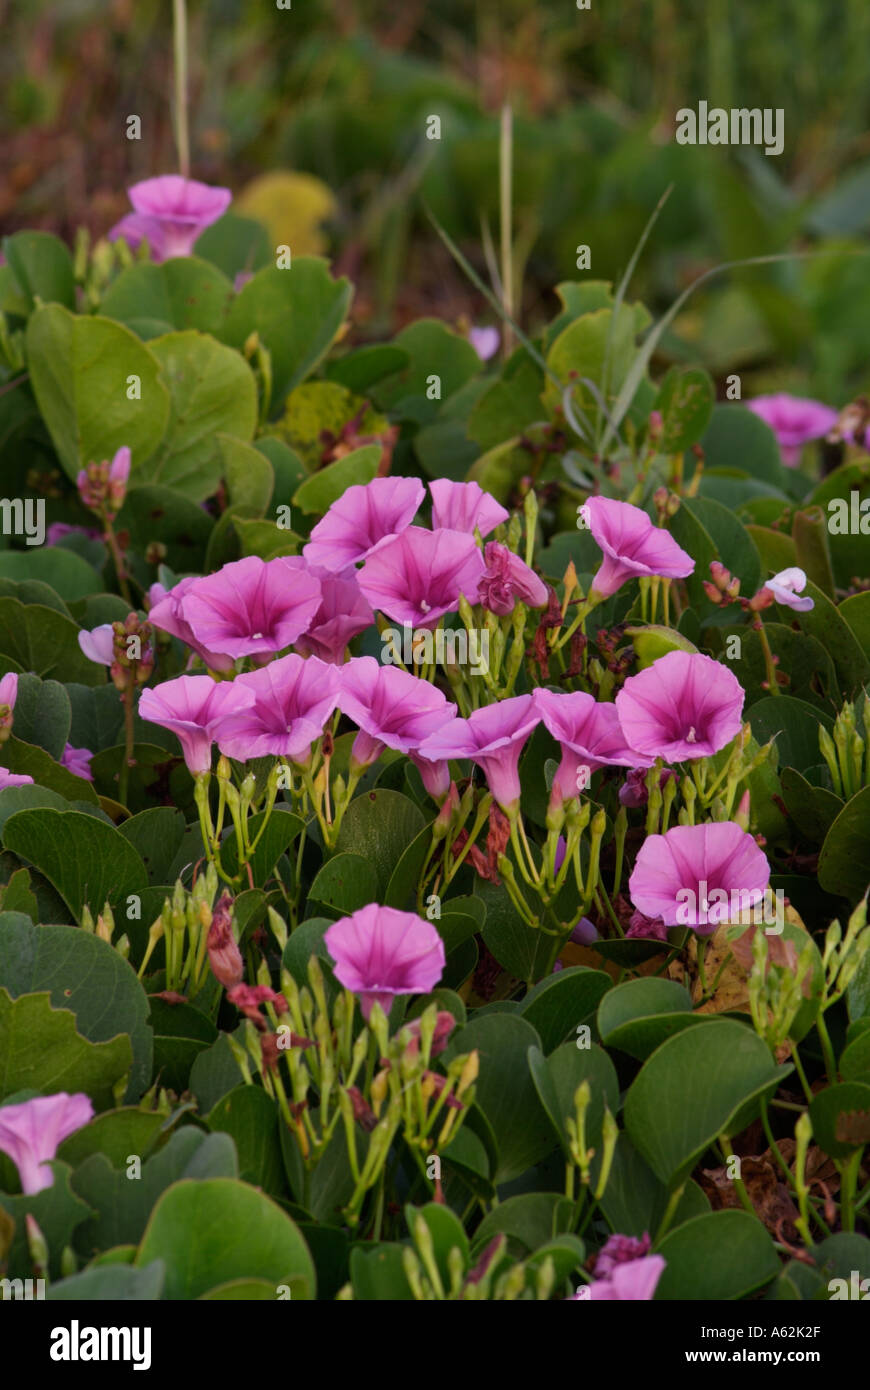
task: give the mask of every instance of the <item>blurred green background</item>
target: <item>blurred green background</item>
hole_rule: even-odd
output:
[[[702,362],[721,383],[730,370],[744,375],[744,393],[787,388],[839,404],[868,387],[870,343],[867,236],[870,225],[870,3],[859,0],[595,0],[582,12],[572,0],[395,0],[296,0],[284,11],[269,0],[188,0],[193,174],[234,189],[237,210],[265,221],[271,240],[325,253],[357,283],[353,336],[359,341],[385,336],[424,313],[456,321],[493,321],[491,312],[446,253],[422,210],[424,200],[487,278],[486,231],[498,242],[498,112],[506,100],[514,111],[514,260],[524,325],[532,331],[559,308],[552,289],[560,280],[618,278],[663,190],[674,188],[636,271],[631,292],[660,312],[700,273],[725,260],[789,251],[823,251],[820,256],[722,274],[695,295],[662,346],[665,360]],[[127,184],[177,167],[172,126],[172,8],[170,0],[0,0],[1,230],[40,226],[70,238],[80,224],[100,236],[127,210]],[[785,153],[772,159],[761,148],[683,147],[673,143],[675,111],[702,101],[721,106],[784,108]],[[250,181],[273,170],[314,176],[255,188]],[[577,272],[576,246],[591,246],[591,271]],[[128,115],[142,117],[142,140],[125,138]],[[441,117],[442,140],[426,140],[427,116]]]

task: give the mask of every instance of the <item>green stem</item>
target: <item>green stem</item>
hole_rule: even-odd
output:
[[[190,175],[190,151],[187,96],[188,78],[187,64],[188,50],[186,0],[173,0],[174,60],[175,118],[176,139],[180,173],[186,180]]]
[[[135,760],[133,756],[134,746],[134,709],[133,698],[134,692],[132,682],[126,689],[122,698],[124,709],[125,735],[125,745],[124,754],[119,776],[119,801],[126,807],[127,805],[129,772],[130,767],[135,765]],[[132,678],[132,672],[128,672],[128,679]]]

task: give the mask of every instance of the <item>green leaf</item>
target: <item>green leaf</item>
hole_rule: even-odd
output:
[[[26,298],[28,314],[35,308],[37,298],[46,304],[55,302],[71,310],[75,308],[75,288],[72,258],[68,249],[60,239],[44,231],[22,231],[3,239],[3,252],[14,276],[16,286]]]
[[[14,872],[7,883],[0,890],[0,912],[16,912],[29,916],[34,923],[38,922],[39,910],[38,901],[34,893],[30,891],[31,877],[29,870],[22,868]]]
[[[838,611],[842,619],[847,623],[865,656],[870,660],[870,591],[866,591],[849,596],[839,604]]]
[[[43,550],[30,548],[26,551],[0,551],[0,577],[15,581],[30,581],[34,584],[50,586],[55,595],[72,602],[103,590],[103,580],[94,567],[72,550],[56,545]],[[41,602],[49,606],[56,606],[47,599],[26,599],[22,582],[17,596],[24,602]],[[58,611],[66,611],[62,603],[58,606]]]
[[[403,1246],[397,1243],[383,1243],[378,1245],[354,1246],[350,1256],[350,1274],[355,1299],[367,1301],[413,1301],[413,1294],[404,1272],[403,1257]]]
[[[246,441],[252,438],[257,422],[257,391],[253,373],[242,356],[212,337],[193,331],[170,333],[150,341],[149,348],[160,365],[171,394],[171,417],[161,448],[135,480],[171,487],[197,503],[213,493],[221,475],[223,459],[216,434],[226,434]]]
[[[502,371],[501,376],[481,396],[472,410],[467,427],[467,435],[484,452],[524,432],[527,427],[543,418],[541,398],[544,380],[540,367],[530,359],[523,350],[513,355]]]
[[[243,1075],[235,1059],[226,1034],[220,1033],[215,1043],[197,1055],[190,1072],[189,1089],[196,1099],[201,1113],[208,1114],[215,1106],[219,1100],[243,1081]]]
[[[154,1032],[154,1053],[153,1074],[162,1087],[169,1089],[180,1095],[188,1089],[190,1069],[197,1056],[217,1040],[217,1030],[205,1013],[187,1003],[172,1003],[155,995],[149,997],[151,1013],[149,1021]]]
[[[63,897],[79,922],[85,905],[89,905],[95,917],[107,900],[119,916],[127,895],[143,890],[147,882],[145,868],[136,850],[113,826],[79,812],[38,809],[22,811],[9,818],[3,830],[3,845],[38,868]]]
[[[20,670],[45,678],[55,677],[62,681],[68,680],[91,686],[105,684],[105,669],[89,660],[78,645],[78,626],[69,618],[50,608],[35,604],[24,605],[17,599],[2,596],[0,600],[0,653],[13,658]]]
[[[206,546],[214,525],[213,518],[193,501],[176,489],[162,486],[137,486],[129,490],[123,507],[117,518],[116,527],[128,531],[133,555],[144,556],[152,542],[158,542],[165,547],[165,562],[176,574],[203,569]]]
[[[831,733],[834,722],[820,710],[802,701],[789,696],[768,696],[752,705],[744,717],[750,723],[753,735],[761,746],[775,736],[780,764],[803,770],[818,764],[821,758],[818,734],[819,724],[824,725]]]
[[[541,1104],[526,1061],[527,1049],[540,1046],[538,1034],[526,1020],[510,1014],[495,1013],[479,1017],[453,1034],[444,1056],[446,1064],[454,1057],[475,1049],[479,1051],[480,1072],[476,1085],[476,1102],[491,1125],[498,1147],[498,1166],[494,1176],[498,1185],[517,1178],[552,1150],[554,1142],[549,1121]]]
[[[330,910],[339,915],[353,912],[358,908],[377,900],[379,888],[377,871],[368,860],[356,854],[344,853],[327,860],[316,876],[309,891],[308,902],[310,910]]]
[[[158,1112],[127,1106],[101,1113],[62,1143],[58,1150],[58,1157],[75,1169],[88,1158],[100,1153],[114,1169],[126,1169],[128,1155],[133,1154],[143,1158],[157,1138],[163,1126],[165,1117]]]
[[[538,1031],[545,1055],[554,1051],[568,1036],[576,1033],[578,1026],[588,1022],[594,1014],[602,998],[612,986],[612,981],[605,972],[578,966],[565,969],[544,979],[532,989],[521,1003],[520,1014]]]
[[[446,400],[481,370],[481,360],[468,340],[452,331],[438,319],[422,318],[405,327],[393,341],[393,345],[409,355],[409,365],[393,375],[380,381],[370,395],[380,408],[393,410],[422,422],[433,418],[440,412],[439,400],[428,400],[429,377],[436,376],[440,379],[440,401]]]
[[[753,478],[765,481],[781,489],[784,482],[783,469],[778,443],[770,427],[753,412],[742,405],[732,403],[714,405],[710,423],[701,440],[705,458],[705,470],[739,468]]]
[[[42,681],[37,677],[23,673],[19,678],[14,711],[14,725],[17,738],[43,748],[54,760],[59,760],[69,737],[71,722],[71,708],[69,699],[63,686],[55,681]]]
[[[122,1265],[110,1268],[92,1268],[52,1283],[46,1292],[46,1301],[92,1301],[96,1302],[117,1301],[156,1301],[160,1299],[165,1279],[165,1268],[163,1262],[159,1260],[142,1269],[131,1269]]]
[[[527,926],[519,915],[504,886],[493,884],[477,879],[474,888],[475,895],[481,898],[486,907],[486,922],[482,933],[485,944],[502,966],[520,980],[532,981],[545,970],[552,952],[552,939]]]
[[[573,1224],[573,1203],[557,1193],[535,1192],[513,1196],[502,1202],[485,1216],[476,1230],[474,1240],[475,1251],[479,1253],[494,1236],[504,1234],[509,1238],[509,1252],[519,1259],[532,1253],[558,1235],[570,1232]]]
[[[31,384],[39,407],[65,472],[74,481],[79,470],[90,461],[110,460],[121,446],[131,448],[133,477],[158,447],[169,419],[169,394],[161,377],[159,361],[132,332],[110,319],[98,316],[77,316],[57,304],[36,308],[27,325],[26,345]],[[139,398],[129,399],[127,392],[133,375],[139,379]]]
[[[240,349],[253,331],[271,354],[273,381],[272,400],[275,405],[311,373],[327,353],[347,314],[352,296],[352,288],[348,279],[332,280],[326,261],[315,257],[295,258],[291,270],[280,270],[274,266],[264,267],[244,286],[231,305],[221,336],[225,342]]]
[[[547,367],[565,388],[573,380],[577,383],[571,397],[575,412],[584,414],[594,422],[597,405],[588,388],[580,384],[581,379],[590,379],[598,388],[608,405],[612,403],[625,381],[636,354],[635,339],[638,331],[633,310],[623,304],[614,320],[614,309],[600,309],[584,314],[566,327],[553,342],[547,354]],[[544,391],[544,403],[551,414],[561,407],[562,394],[548,377]]]
[[[228,212],[204,231],[197,240],[194,247],[197,257],[217,266],[227,277],[235,277],[239,272],[256,270],[271,263],[273,253],[265,227],[256,220]]]
[[[542,1105],[547,1112],[556,1136],[567,1154],[569,1141],[566,1120],[575,1115],[574,1095],[584,1081],[589,1083],[591,1096],[586,1115],[587,1143],[600,1151],[605,1105],[614,1116],[618,1108],[619,1086],[615,1069],[607,1053],[597,1045],[581,1048],[573,1041],[561,1046],[546,1059],[538,1049],[531,1049],[528,1058],[528,1065]]]
[[[797,623],[802,631],[818,639],[833,661],[843,693],[848,698],[853,698],[864,684],[870,680],[870,658],[865,654],[854,633],[835,605],[808,579],[804,593],[814,600],[814,608],[808,612],[798,612],[788,609],[781,610],[786,621]]]
[[[70,1184],[70,1169],[66,1164],[55,1161],[51,1163],[53,1181],[51,1186],[29,1195],[10,1195],[0,1192],[0,1209],[5,1210],[16,1224],[12,1244],[6,1257],[7,1265],[3,1275],[10,1278],[33,1278],[33,1261],[28,1248],[26,1215],[31,1215],[38,1225],[48,1245],[50,1254],[49,1271],[54,1278],[59,1274],[60,1257],[64,1248],[71,1243],[73,1233],[89,1214],[89,1208],[72,1190]],[[0,1008],[3,996],[0,990]]]
[[[710,422],[715,400],[714,385],[708,373],[700,369],[684,369],[674,366],[669,369],[659,388],[654,407],[662,416],[663,432],[657,450],[662,454],[669,455],[683,452],[701,439]]]
[[[814,1140],[826,1154],[835,1159],[846,1159],[870,1143],[870,1084],[851,1080],[830,1086],[814,1095],[809,1111],[812,1123]]]
[[[818,863],[818,880],[826,891],[839,896],[845,896],[855,903],[866,893],[870,879],[870,787],[865,787],[848,801],[831,825],[825,837]]]
[[[424,815],[418,806],[408,798],[397,792],[386,789],[374,789],[357,795],[350,803],[337,839],[336,853],[350,852],[368,860],[375,870],[381,890],[385,889],[404,851],[424,827]]]
[[[147,809],[123,822],[118,828],[118,833],[132,845],[145,866],[151,884],[161,884],[167,881],[170,868],[180,847],[186,828],[185,819],[181,812],[172,807],[156,806]]]
[[[73,1010],[77,1031],[95,1044],[117,1039],[119,1034],[127,1034],[132,1047],[133,1065],[125,1098],[126,1103],[136,1102],[151,1082],[152,1034],[147,1022],[148,1006],[144,991],[132,968],[113,948],[93,934],[68,926],[33,925],[27,918],[7,913],[0,924],[0,981],[13,996],[49,989],[53,1009]]]
[[[127,325],[135,331],[146,307],[148,316],[162,321],[176,330],[194,329],[217,335],[233,294],[232,283],[213,265],[194,257],[177,257],[159,264],[136,263],[124,269],[103,295],[100,306],[102,314]]]
[[[52,1008],[48,992],[29,993],[13,999],[5,986],[0,986],[0,1097],[7,1097],[26,1089],[44,1094],[85,1092],[98,1105],[111,1104],[113,1087],[131,1069],[132,1053],[129,1036],[118,1036],[109,1042],[91,1042],[76,1031],[76,1017],[71,1010]]]
[[[155,1206],[136,1255],[135,1267],[142,1268],[156,1259],[164,1259],[168,1270],[164,1297],[173,1300],[190,1300],[230,1281],[249,1278],[290,1285],[294,1301],[315,1298],[315,1272],[308,1249],[294,1222],[278,1205],[257,1190],[237,1180],[220,1178],[195,1182],[181,1181],[170,1186]]]
[[[761,1222],[747,1212],[722,1210],[695,1217],[667,1234],[655,1251],[667,1261],[654,1295],[654,1301],[687,1300],[723,1301],[744,1298],[774,1279],[780,1271],[780,1263],[770,1236]]]
[[[126,1159],[123,1166],[111,1165],[105,1155],[98,1152],[91,1155],[77,1167],[72,1180],[73,1189],[91,1208],[94,1215],[77,1233],[75,1247],[84,1259],[91,1259],[97,1251],[122,1245],[136,1245],[141,1240],[154,1205],[170,1185],[182,1179],[235,1178],[239,1175],[233,1141],[226,1135],[206,1135],[193,1126],[185,1126],[171,1135],[167,1144],[142,1164],[138,1177],[128,1177]]]
[[[602,1001],[598,1014],[598,1028],[603,1042],[609,1048],[616,1048],[643,1061],[667,1038],[695,1024],[704,1022],[704,1016],[692,1013],[692,1001],[687,991],[678,982],[650,977],[628,981],[614,988]]]
[[[690,1173],[698,1159],[719,1135],[737,1133],[756,1115],[760,1096],[771,1093],[791,1068],[775,1066],[764,1042],[741,1022],[717,1018],[701,1027],[683,1031],[663,1042],[646,1062],[628,1092],[624,1112],[626,1129],[632,1141],[659,1179],[674,1189]]]
[[[659,1181],[634,1147],[625,1131],[619,1132],[610,1175],[601,1203],[602,1210],[612,1230],[638,1237],[657,1230],[665,1213],[669,1198],[668,1188]],[[707,1199],[694,1181],[689,1180],[672,1219],[673,1227],[711,1210]]]
[[[866,1083],[870,1082],[870,1028],[854,1038],[842,1052],[839,1062],[839,1073],[844,1081],[856,1081]]]
[[[358,348],[328,363],[324,373],[328,380],[337,382],[356,394],[364,394],[369,387],[409,365],[410,359],[408,352],[394,344],[379,344]]]
[[[661,657],[675,650],[697,653],[698,648],[679,632],[674,629],[660,625],[626,626],[625,635],[630,637],[637,656],[638,669],[645,669]]]
[[[697,497],[685,499],[682,505],[691,512],[702,525],[716,548],[718,558],[730,572],[741,579],[741,593],[751,597],[762,584],[762,568],[760,557],[754,543],[745,528],[731,510],[710,498]],[[710,580],[708,569],[700,578]]]
[[[261,888],[271,876],[280,857],[289,847],[304,827],[303,819],[288,809],[279,805],[274,809],[267,822],[260,841],[249,862],[255,885]],[[232,876],[238,870],[238,849],[234,834],[231,838],[226,838],[222,847],[221,857],[225,870]],[[249,835],[255,839],[265,818],[265,812],[260,812],[250,818],[248,823]]]
[[[241,1084],[224,1096],[206,1117],[210,1130],[224,1132],[233,1138],[238,1155],[239,1177],[273,1195],[284,1195],[286,1188],[279,1136],[279,1115],[276,1101],[257,1086]]]
[[[407,846],[399,858],[389,878],[383,899],[385,905],[401,909],[407,908],[415,902],[417,886],[431,841],[431,821],[423,827]]]
[[[5,765],[11,772],[32,777],[41,790],[46,790],[63,798],[63,805],[67,808],[70,801],[91,803],[96,807],[98,803],[98,796],[91,783],[76,776],[58,763],[41,748],[21,741],[13,736],[3,746],[3,756]],[[53,805],[58,803],[42,800],[36,803],[21,802],[22,805],[32,804]]]
[[[366,484],[377,476],[382,450],[379,444],[361,446],[306,478],[293,494],[292,503],[306,513],[322,514],[352,485]]]

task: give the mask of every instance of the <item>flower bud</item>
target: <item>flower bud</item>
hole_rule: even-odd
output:
[[[208,934],[207,945],[210,965],[214,975],[225,988],[229,989],[242,982],[244,974],[244,967],[242,958],[232,930],[232,910],[233,898],[225,890],[216,904]]]

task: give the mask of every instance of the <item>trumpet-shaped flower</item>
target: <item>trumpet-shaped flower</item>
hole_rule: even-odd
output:
[[[191,255],[196,241],[205,229],[225,213],[232,199],[230,190],[172,174],[155,177],[140,182],[127,189],[134,210],[113,227],[109,234],[110,241],[123,236],[134,249],[146,237],[154,262]]]
[[[567,801],[579,795],[594,772],[605,766],[614,765],[636,768],[650,767],[652,760],[630,748],[615,704],[597,702],[592,695],[582,692],[555,692],[539,687],[532,694],[541,720],[551,735],[561,746],[562,758],[555,775],[551,795],[553,801]]]
[[[218,682],[206,675],[183,675],[151,689],[145,689],[140,696],[138,710],[140,718],[175,732],[181,744],[186,765],[193,776],[209,772],[211,767],[211,748],[229,717],[254,704],[254,697],[239,680]]]
[[[626,681],[614,702],[629,746],[647,756],[676,762],[710,756],[724,747],[741,731],[744,691],[737,679],[723,664],[699,653],[672,651]]]
[[[61,1092],[53,1095],[36,1097],[20,1103],[0,1106],[0,1150],[9,1156],[17,1166],[23,1194],[32,1195],[53,1185],[53,1176],[48,1164],[54,1158],[61,1143],[93,1118],[94,1110],[90,1099],[86,1094]]]
[[[440,979],[445,965],[444,944],[434,925],[409,912],[381,906],[375,903],[364,907],[334,923],[325,933],[324,941],[335,963],[335,974],[340,983],[359,997],[363,1015],[367,1020],[376,1001],[388,1013],[395,996],[430,992]]]
[[[341,684],[340,669],[313,656],[306,659],[292,653],[255,672],[239,676],[231,683],[252,696],[253,700],[237,713],[230,714],[217,729],[216,739],[222,752],[240,761],[271,755],[304,764],[308,761],[312,744],[321,737],[325,724],[336,708]]]
[[[629,882],[631,901],[647,918],[661,919],[665,926],[691,925],[701,935],[711,935],[719,923],[730,920],[733,910],[741,911],[759,905],[769,884],[770,868],[767,858],[752,836],[733,821],[706,824],[674,826],[663,835],[651,835],[646,838],[638,854]]]
[[[685,577],[693,572],[696,563],[673,539],[668,532],[654,525],[647,513],[631,504],[599,496],[589,498],[580,511],[580,515],[604,554],[603,562],[592,582],[590,593],[604,599],[613,594],[629,579],[640,576]]]
[[[520,796],[518,764],[522,749],[541,716],[532,695],[520,695],[476,710],[466,719],[456,717],[427,738],[421,746],[420,753],[432,759],[469,758],[482,768],[490,790],[501,807],[509,816],[516,811]]]
[[[368,556],[384,541],[401,533],[409,526],[425,495],[425,489],[419,479],[390,476],[372,479],[368,484],[351,486],[331,505],[322,519],[312,530],[310,539],[303,552],[306,562],[338,574]]]
[[[779,443],[783,464],[793,468],[799,465],[802,447],[807,443],[824,436],[834,427],[838,420],[837,411],[817,401],[784,393],[778,393],[758,397],[746,402],[747,407],[771,428]]]
[[[476,528],[484,539],[496,526],[508,520],[509,512],[475,482],[456,482],[448,479],[440,478],[428,484],[432,499],[432,524],[435,529],[450,529],[473,534]]]
[[[443,614],[458,610],[461,594],[473,603],[484,572],[484,561],[472,535],[449,529],[428,530],[411,525],[400,535],[378,547],[366,560],[359,575],[360,587],[372,606],[396,621],[414,628],[434,628]]]

